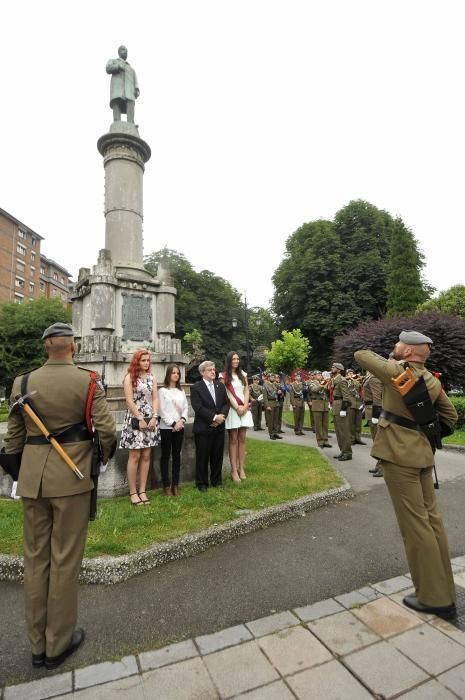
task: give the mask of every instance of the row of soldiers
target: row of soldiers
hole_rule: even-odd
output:
[[[294,433],[302,436],[306,403],[310,411],[311,428],[315,433],[318,446],[322,448],[331,447],[328,430],[329,422],[329,409],[333,411],[336,438],[341,453],[336,458],[343,462],[352,459],[352,444],[365,444],[361,438],[363,414],[368,422],[373,440],[375,435],[379,416],[381,410],[382,388],[381,382],[369,372],[364,377],[349,369],[345,372],[342,364],[335,362],[331,368],[331,372],[321,372],[317,370],[309,373],[308,379],[304,382],[301,373],[297,372],[292,382],[284,388],[277,374],[264,374],[262,385],[258,375],[254,375],[250,389],[254,430],[262,430],[261,421],[264,412],[270,439],[281,439],[282,414],[285,391],[289,390],[290,402],[294,417]],[[371,471],[377,476],[382,474],[377,468]]]

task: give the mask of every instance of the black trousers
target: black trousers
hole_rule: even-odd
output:
[[[184,430],[175,432],[169,429],[160,429],[161,439],[161,460],[160,465],[162,482],[164,487],[174,486],[179,484],[180,470],[181,452],[184,436]],[[170,454],[172,457],[172,475],[171,482],[169,476],[169,466]]]
[[[216,486],[222,483],[222,469],[225,431],[216,429],[210,433],[206,434],[195,433],[196,463],[196,486],[208,486],[209,482],[209,466],[210,468],[210,482],[212,486]]]

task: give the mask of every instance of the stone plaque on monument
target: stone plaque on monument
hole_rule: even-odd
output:
[[[152,336],[152,300],[151,296],[140,294],[129,294],[122,292],[123,301],[122,308],[122,319],[123,339],[134,341],[150,341]]]

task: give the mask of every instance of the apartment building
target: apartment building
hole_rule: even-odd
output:
[[[41,254],[41,243],[44,239],[29,227],[4,210],[0,208],[0,303],[11,302],[21,303],[25,300],[36,299],[43,295],[51,298],[55,297],[67,302],[70,273],[59,264]]]

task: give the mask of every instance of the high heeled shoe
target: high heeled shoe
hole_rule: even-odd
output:
[[[246,480],[247,478],[247,477],[244,470],[242,469],[243,470],[239,470],[239,476],[240,480]]]
[[[241,481],[241,480],[237,472],[238,471],[231,471],[231,478],[233,482],[240,483]]]
[[[136,492],[134,492],[129,494],[131,504],[134,506],[139,506],[143,505],[143,502],[141,498],[140,500],[138,493]],[[138,501],[134,501],[130,498],[133,496],[137,496],[138,497]]]

